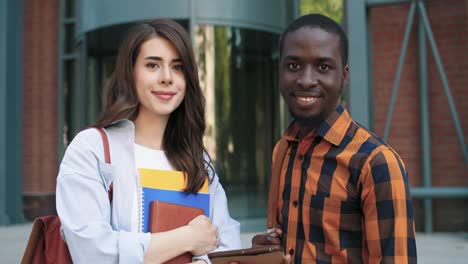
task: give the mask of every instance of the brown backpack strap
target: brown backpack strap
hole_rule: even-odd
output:
[[[110,155],[109,144],[108,137],[106,133],[103,128],[96,128],[99,132],[101,135],[103,143],[104,148],[105,162],[109,164],[111,164]]]
[[[101,135],[103,143],[105,159],[105,161],[107,164],[111,164],[110,153],[109,143],[107,134],[104,130],[103,128],[97,127],[96,128],[99,132]],[[108,194],[110,202],[112,202],[113,194],[113,183],[111,183],[111,184],[109,187]]]
[[[277,206],[278,202],[281,172],[283,161],[289,147],[289,145],[286,139],[280,139],[277,145],[276,150],[277,148],[276,156],[272,162],[272,168],[270,185],[269,194],[268,205],[268,209],[267,228],[270,229],[275,228],[278,224],[277,213],[278,209]]]

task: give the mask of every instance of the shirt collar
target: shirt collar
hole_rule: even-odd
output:
[[[341,103],[320,125],[317,129],[308,133],[304,138],[305,141],[318,135],[334,145],[339,146],[344,137],[349,126],[353,122],[348,112]],[[286,140],[291,141],[297,141],[297,134],[299,133],[300,127],[297,122],[293,121],[286,131],[283,136]]]

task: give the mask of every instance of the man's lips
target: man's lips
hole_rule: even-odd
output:
[[[151,93],[155,95],[157,97],[163,100],[170,100],[175,94],[176,96],[176,92],[162,91],[152,91]]]
[[[315,103],[317,101],[322,98],[322,96],[320,92],[316,91],[293,91],[291,95],[299,102],[297,103],[308,105]]]
[[[320,102],[318,101],[323,97],[318,94],[312,93],[306,94],[308,93],[293,93],[292,96],[299,105],[306,106],[310,106],[314,104]]]
[[[308,97],[300,96],[296,96],[297,99],[302,102],[313,102],[317,100],[318,99],[320,98],[318,97]]]

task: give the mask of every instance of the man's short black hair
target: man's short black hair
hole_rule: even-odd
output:
[[[336,22],[332,19],[326,16],[319,14],[309,14],[300,17],[293,21],[286,29],[281,36],[280,41],[280,59],[283,52],[284,40],[288,33],[292,32],[304,27],[319,28],[327,32],[336,34],[339,38],[341,53],[342,61],[342,65],[345,66],[348,62],[348,40],[346,35],[341,26]]]

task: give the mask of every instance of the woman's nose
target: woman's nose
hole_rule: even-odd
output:
[[[160,84],[168,85],[172,84],[172,75],[171,68],[169,67],[162,67],[160,73],[159,80]]]

